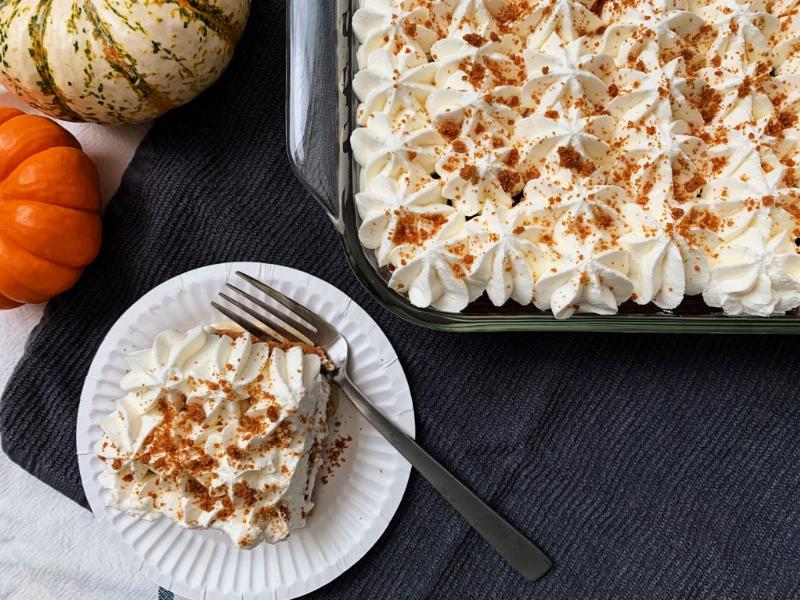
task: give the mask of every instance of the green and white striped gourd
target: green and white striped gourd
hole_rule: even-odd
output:
[[[0,82],[26,102],[52,116],[65,120],[107,123],[132,123],[146,121],[190,100],[214,82],[230,61],[249,14],[250,0],[0,0]]]

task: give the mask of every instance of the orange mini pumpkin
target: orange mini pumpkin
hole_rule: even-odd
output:
[[[58,124],[46,118],[27,114],[9,107],[0,107],[0,309],[12,308],[22,304],[43,302],[73,286],[86,266],[95,258],[100,248],[102,227],[99,215],[102,205],[96,168],[74,137]]]

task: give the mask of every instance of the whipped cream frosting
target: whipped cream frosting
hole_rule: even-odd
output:
[[[322,462],[321,446],[327,433],[326,414],[330,386],[321,372],[321,356],[297,345],[288,348],[257,342],[247,333],[224,333],[201,325],[185,333],[169,329],[157,336],[151,348],[128,355],[129,370],[120,383],[125,395],[118,400],[117,409],[102,422],[104,434],[95,451],[106,466],[100,479],[110,506],[137,517],[153,520],[166,516],[184,527],[208,527],[222,530],[239,546],[250,547],[264,541],[275,543],[303,525],[314,505],[311,499],[316,474]]]
[[[797,270],[800,235],[800,127],[800,9],[796,0],[364,0],[352,21],[360,44],[353,88],[360,102],[351,145],[360,168],[361,190],[357,197],[362,245],[375,252],[378,265],[391,271],[390,285],[418,306],[458,312],[483,294],[497,307],[510,301],[551,311],[559,319],[580,312],[612,314],[626,301],[672,310],[691,294],[728,314],[770,316],[800,307],[800,281]]]

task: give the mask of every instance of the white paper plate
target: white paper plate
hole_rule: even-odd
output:
[[[220,530],[183,529],[166,518],[153,522],[139,520],[106,507],[105,494],[97,482],[103,466],[93,451],[102,434],[99,422],[115,409],[115,400],[123,394],[118,386],[125,369],[124,354],[151,346],[156,333],[171,328],[186,330],[197,324],[214,324],[224,320],[209,304],[228,280],[247,287],[233,272],[240,270],[266,282],[330,320],[347,338],[351,349],[350,374],[367,396],[408,434],[414,435],[414,413],[408,384],[392,346],[373,319],[344,293],[316,277],[285,267],[255,263],[229,263],[196,269],[159,285],[133,305],[110,330],[93,360],[82,392],[77,425],[77,451],[84,490],[93,511],[103,526],[115,528],[142,572],[159,585],[194,600],[270,598],[294,598],[325,585],[358,561],[381,536],[397,509],[407,484],[410,466],[344,399],[337,410],[340,434],[352,436],[344,461],[325,485],[318,482],[315,492],[316,507],[305,526],[277,545],[262,544],[251,550],[238,549]]]

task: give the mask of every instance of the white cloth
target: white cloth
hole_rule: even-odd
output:
[[[118,542],[93,523],[94,518],[90,513],[23,471],[0,452],[0,600],[58,600],[68,598],[87,600],[142,600],[156,597],[156,588],[127,561],[119,550]],[[118,187],[122,175],[139,143],[148,129],[147,125],[113,128],[90,124],[64,124],[77,138],[98,167],[104,201],[108,201]],[[22,354],[28,334],[41,318],[44,306],[25,306],[9,311],[0,311],[0,393],[4,389],[16,363]],[[0,105],[14,105],[30,110],[15,100],[0,86]]]
[[[0,476],[3,490],[0,499],[0,598],[10,600],[148,600],[157,598],[157,587],[136,570],[120,551],[113,532],[97,526],[93,515],[17,467],[4,454],[0,453]]]

